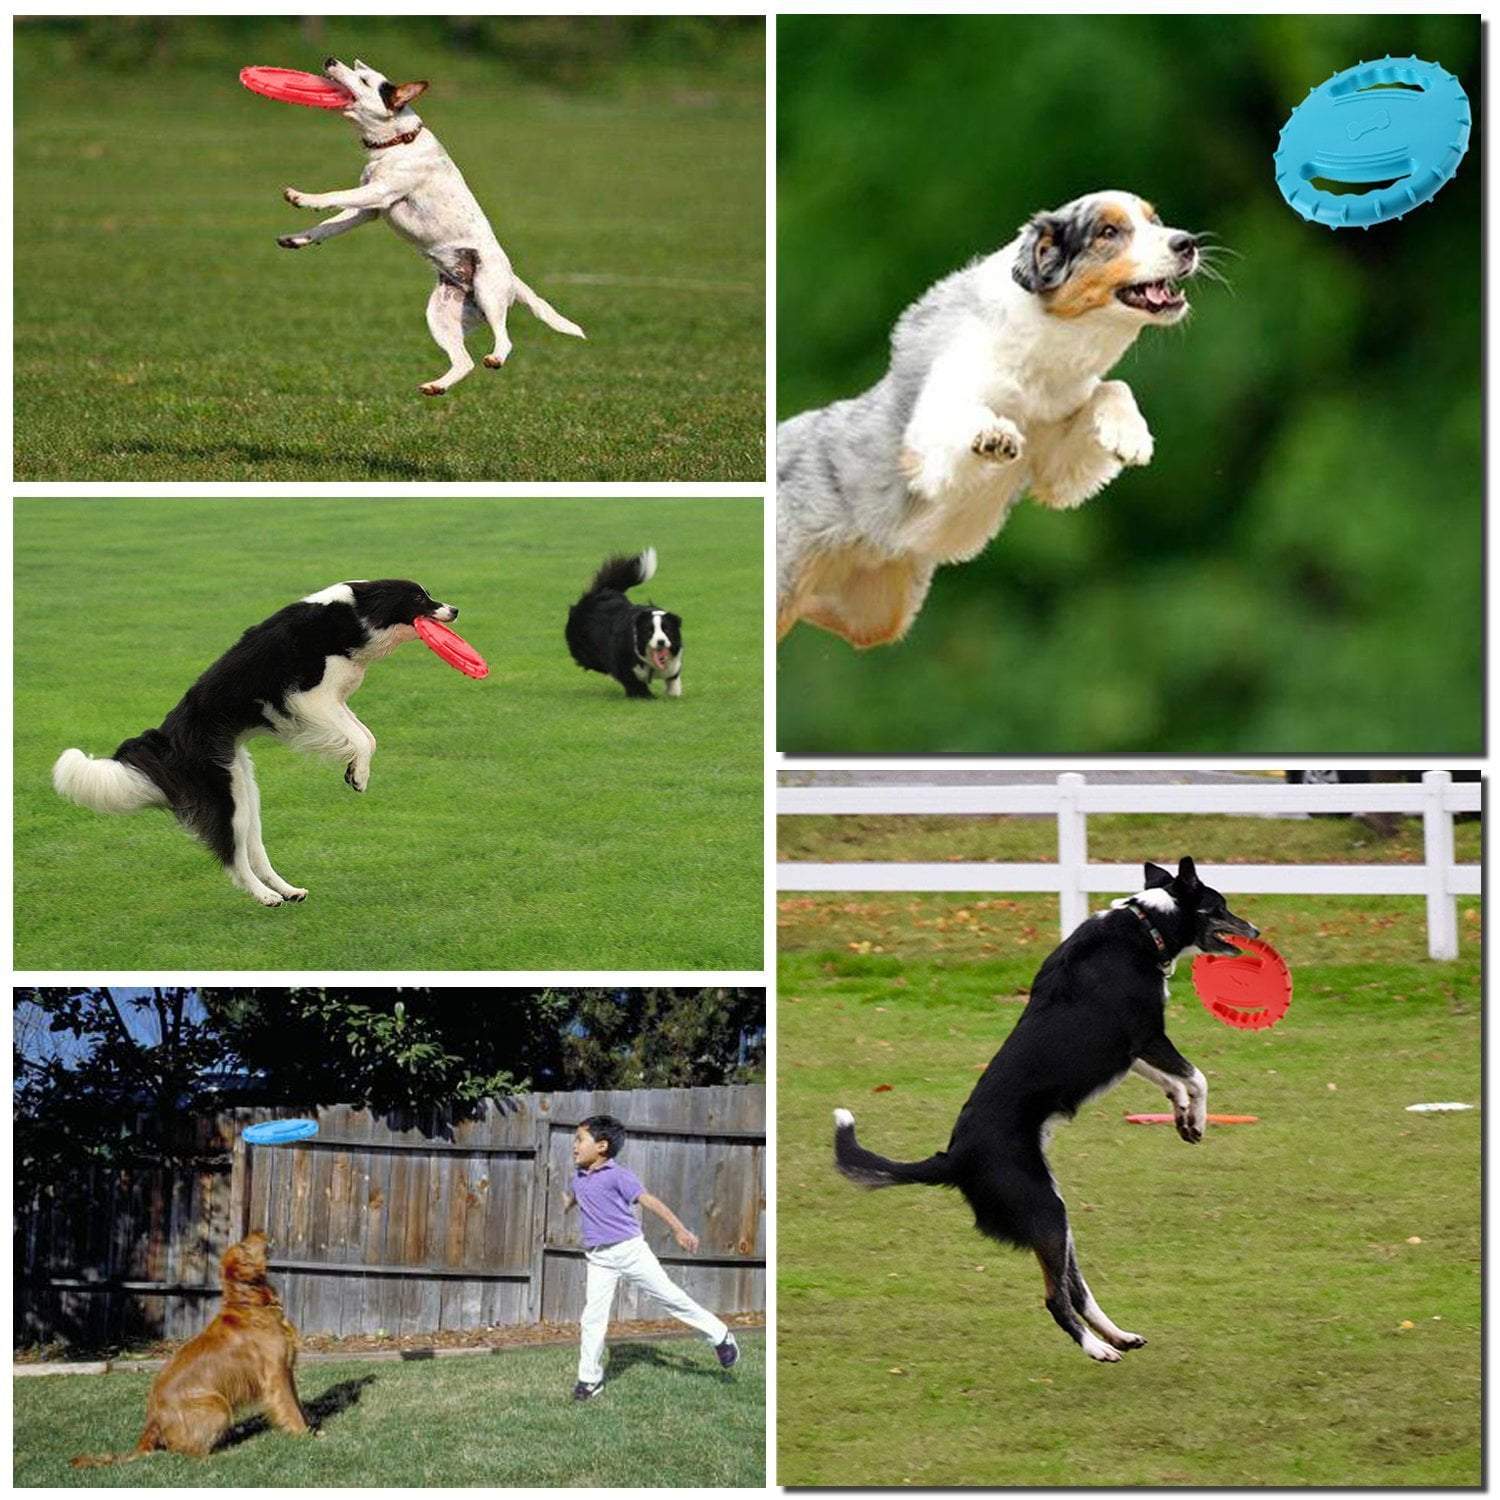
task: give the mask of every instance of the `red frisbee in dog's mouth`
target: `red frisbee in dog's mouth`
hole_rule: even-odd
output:
[[[322,109],[344,109],[352,100],[352,94],[322,76],[291,69],[259,66],[251,66],[240,70],[239,79],[245,87],[264,96],[284,102]]]
[[[483,678],[488,675],[488,664],[467,641],[443,624],[430,616],[419,616],[413,623],[413,627],[425,645],[448,664],[471,678]]]
[[[1263,1029],[1274,1025],[1287,1013],[1292,997],[1292,980],[1286,963],[1268,942],[1233,935],[1227,939],[1245,951],[1234,956],[1201,954],[1194,959],[1192,981],[1203,1004],[1220,1022],[1241,1029]]]

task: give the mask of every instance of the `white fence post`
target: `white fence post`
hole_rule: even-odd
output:
[[[1452,781],[1451,772],[1430,771],[1423,774],[1426,803],[1423,814],[1426,892],[1429,956],[1435,960],[1457,960],[1459,952],[1456,898],[1451,889],[1455,860],[1453,816],[1444,803]]]
[[[1079,804],[1079,789],[1086,783],[1083,774],[1070,772],[1058,775],[1058,858],[1060,881],[1059,901],[1061,935],[1064,939],[1088,917],[1088,895],[1085,883],[1087,852],[1086,816]]]

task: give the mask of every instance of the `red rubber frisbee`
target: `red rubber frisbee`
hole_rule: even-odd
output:
[[[1127,1113],[1124,1117],[1128,1123],[1145,1124],[1173,1124],[1175,1118],[1172,1114],[1136,1113]],[[1247,1115],[1208,1114],[1207,1123],[1222,1125],[1259,1123],[1259,1117]]]
[[[1195,958],[1192,973],[1193,984],[1204,1006],[1222,1023],[1240,1029],[1264,1029],[1275,1025],[1287,1012],[1292,998],[1292,979],[1286,963],[1270,945],[1262,940],[1233,936],[1229,940],[1246,951],[1234,956],[1201,954]]]
[[[353,97],[349,92],[322,76],[296,70],[272,67],[252,66],[240,70],[239,79],[245,87],[264,96],[284,102],[322,109],[342,109],[350,103]]]
[[[470,677],[479,679],[489,675],[487,663],[466,640],[440,622],[428,616],[419,616],[413,623],[419,638],[437,655],[451,666]]]

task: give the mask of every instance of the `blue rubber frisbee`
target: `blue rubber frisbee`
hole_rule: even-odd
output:
[[[1469,144],[1471,117],[1469,101],[1458,79],[1439,65],[1415,58],[1393,59],[1389,57],[1336,72],[1296,106],[1283,129],[1274,159],[1277,185],[1288,204],[1303,218],[1335,229],[1370,226],[1397,219],[1431,199],[1455,174]],[[1364,191],[1336,193],[1314,185],[1315,179],[1345,185],[1384,184]]]
[[[246,1127],[242,1133],[244,1140],[252,1144],[269,1145],[281,1145],[300,1141],[316,1134],[318,1129],[317,1121],[308,1119],[289,1119],[263,1122]]]

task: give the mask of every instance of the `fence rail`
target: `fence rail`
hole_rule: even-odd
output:
[[[353,1107],[230,1110],[179,1122],[181,1165],[95,1167],[16,1206],[16,1342],[65,1342],[79,1347],[192,1335],[216,1309],[218,1257],[250,1228],[264,1228],[271,1240],[271,1273],[292,1322],[306,1334],[411,1333],[579,1318],[585,1273],[577,1213],[563,1209],[574,1123],[590,1114],[613,1113],[627,1125],[626,1164],[702,1238],[698,1256],[679,1255],[665,1227],[653,1218],[642,1226],[648,1241],[692,1297],[726,1314],[765,1308],[765,1100],[761,1087],[538,1093],[490,1104],[481,1118],[460,1121],[371,1114]],[[279,1115],[315,1116],[320,1134],[289,1146],[246,1146],[244,1126]],[[617,1318],[652,1316],[651,1305],[626,1291],[616,1302]]]
[[[1043,814],[1056,817],[1059,856],[1056,863],[782,862],[776,868],[782,891],[1043,892],[1059,895],[1060,931],[1065,938],[1088,914],[1088,894],[1098,892],[1122,894],[1139,888],[1140,865],[1090,864],[1087,857],[1087,818],[1090,813],[1174,813],[1242,816],[1334,812],[1395,812],[1420,814],[1424,822],[1424,864],[1295,865],[1199,864],[1206,882],[1227,893],[1398,895],[1426,897],[1429,955],[1441,961],[1458,958],[1457,896],[1482,894],[1481,866],[1454,862],[1453,814],[1482,810],[1480,783],[1454,783],[1448,771],[1426,772],[1421,783],[1353,785],[1090,785],[1081,773],[1060,773],[1055,785],[999,786],[901,786],[780,788],[778,815],[910,815],[977,816]]]

